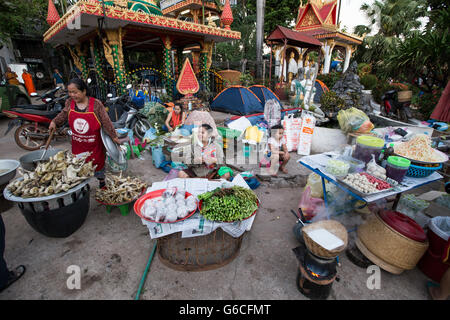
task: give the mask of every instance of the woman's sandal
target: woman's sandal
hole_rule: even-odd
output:
[[[22,277],[26,270],[26,267],[23,265],[18,265],[20,266],[16,267],[15,271],[10,271],[10,276],[8,280],[6,285],[4,287],[0,288],[0,292],[4,291],[6,289]]]
[[[426,283],[427,290],[432,300],[435,300],[435,298],[431,292],[432,288],[436,288],[440,286],[439,284],[432,281],[427,281],[427,285]]]

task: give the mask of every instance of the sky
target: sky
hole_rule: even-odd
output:
[[[375,0],[341,0],[341,10],[340,14],[341,28],[347,27],[347,32],[353,33],[355,26],[360,25],[368,25],[369,21],[366,16],[364,12],[360,11],[361,5],[365,3],[372,4]]]

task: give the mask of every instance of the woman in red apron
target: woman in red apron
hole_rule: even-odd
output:
[[[87,95],[87,87],[83,80],[79,79],[72,79],[67,86],[69,97],[66,102],[65,108],[51,122],[49,128],[54,129],[59,126],[68,121],[72,132],[72,152],[74,155],[86,152],[91,152],[91,156],[86,161],[92,161],[96,167],[95,176],[99,181],[99,185],[101,189],[105,184],[105,169],[104,171],[106,152],[101,137],[100,129],[103,127],[107,134],[112,138],[115,143],[120,144],[117,134],[111,121],[101,101]]]
[[[163,130],[170,132],[172,132],[174,129],[183,125],[186,119],[186,115],[181,106],[182,105],[175,105],[172,110],[168,115],[165,122],[165,128],[163,125]]]

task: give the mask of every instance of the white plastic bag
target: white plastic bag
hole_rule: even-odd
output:
[[[429,223],[429,228],[437,235],[441,238],[447,242],[450,236],[450,217],[446,216],[439,216],[431,219]]]
[[[284,119],[283,119],[282,123],[284,130],[284,137],[286,142],[287,148],[289,152],[298,150],[297,149],[297,147],[299,143],[301,126],[303,121],[299,118],[294,118],[294,114],[289,114],[291,115],[285,115]]]
[[[307,112],[302,112],[302,119],[298,146],[297,150],[297,154],[302,155],[310,155],[313,136],[315,128],[316,118],[311,114]]]

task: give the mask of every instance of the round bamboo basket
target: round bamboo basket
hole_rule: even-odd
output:
[[[382,268],[391,273],[398,274],[403,272],[399,270],[408,270],[413,269],[426,251],[428,247],[428,240],[425,242],[419,242],[411,239],[403,235],[392,228],[385,223],[378,214],[374,214],[363,224],[358,227],[357,231],[357,235],[363,250],[358,245],[358,248],[364,253],[367,249],[371,255],[366,257]],[[380,263],[379,259],[383,261],[385,263]],[[388,267],[386,269],[386,263]]]
[[[311,224],[306,226],[302,230],[303,238],[308,249],[315,255],[321,258],[329,259],[337,257],[346,247],[348,242],[348,236],[347,231],[343,225],[337,221],[333,220],[322,220]],[[324,248],[310,238],[307,233],[314,230],[321,229],[321,228],[325,229],[343,241],[345,244],[333,250],[328,250]]]
[[[398,101],[400,102],[404,102],[411,101],[412,95],[412,91],[410,90],[406,91],[399,91],[398,94]]]

